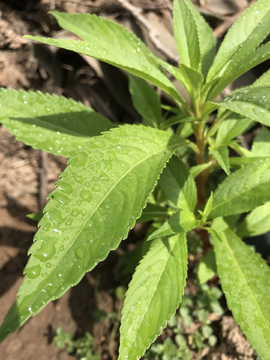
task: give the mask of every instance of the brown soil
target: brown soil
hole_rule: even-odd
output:
[[[116,17],[119,12],[123,15],[117,19],[139,33],[143,32],[128,13],[122,10],[118,2],[113,0],[99,1],[53,1],[49,0],[35,1],[0,1],[0,86],[17,89],[21,88],[53,92],[73,97],[101,112],[112,120],[133,121],[139,118],[131,104],[123,74],[103,65],[63,51],[54,52],[42,46],[32,46],[29,41],[22,38],[24,34],[39,34],[47,36],[57,36],[60,30],[47,12],[55,4],[56,9],[68,12],[93,12],[110,17]],[[46,195],[53,190],[55,182],[66,165],[66,159],[42,153],[29,147],[18,141],[0,126],[0,321],[1,322],[15,299],[17,290],[22,281],[24,267],[28,259],[27,252],[37,228],[35,222],[26,218],[27,214],[40,211],[45,202]],[[89,330],[95,337],[95,344],[103,359],[111,359],[109,352],[109,340],[113,325],[107,316],[100,322],[95,321],[95,310],[103,310],[107,313],[116,312],[120,305],[114,294],[115,286],[128,284],[126,279],[119,280],[120,274],[116,266],[129,247],[125,241],[120,249],[109,256],[105,262],[99,264],[91,274],[87,274],[77,286],[71,289],[60,299],[49,304],[36,316],[32,318],[18,331],[6,339],[0,346],[0,360],[48,360],[76,359],[63,350],[55,350],[52,340],[57,328],[61,326],[67,331],[72,331],[79,337]],[[211,359],[234,360],[238,359],[249,360],[253,359],[253,352],[232,317],[223,317],[216,334],[220,340],[218,346],[209,353],[210,348],[204,352],[204,358]],[[160,1],[134,3],[149,10],[145,14],[164,36],[166,30],[166,44],[171,35],[171,3]],[[138,226],[131,234],[131,245],[142,237],[144,229]],[[122,76],[124,86],[111,90],[114,76]],[[223,20],[219,16],[215,18],[212,13],[210,20],[217,25]],[[116,355],[118,343],[118,336],[112,341]]]

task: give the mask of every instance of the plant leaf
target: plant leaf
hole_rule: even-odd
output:
[[[208,217],[209,218],[214,218],[222,216],[234,215],[234,214],[246,212],[255,208],[270,200],[270,193],[267,188],[270,184],[270,158],[266,159],[253,162],[242,169],[236,171],[226,178],[214,192],[212,209]]]
[[[226,145],[234,138],[243,133],[253,122],[252,120],[245,117],[244,118],[240,115],[233,113],[220,123],[215,140],[215,148],[218,148],[219,146]]]
[[[189,211],[193,211],[196,205],[197,199],[197,190],[195,182],[184,163],[176,156],[173,156],[170,160],[167,166],[164,170],[160,178],[159,182],[161,187],[168,197],[178,208]]]
[[[177,233],[186,232],[196,228],[199,223],[199,222],[195,217],[193,212],[185,210],[178,212],[174,214],[165,222],[163,224],[159,229],[155,231],[148,237],[147,241],[153,240],[154,239],[172,235]]]
[[[203,171],[210,167],[211,165],[211,163],[204,163],[206,164],[202,164],[194,166],[190,169],[190,173],[194,180],[202,171]]]
[[[202,69],[202,75],[206,78],[208,71],[214,60],[216,47],[216,40],[213,33],[212,29],[194,6],[191,0],[188,0],[187,5],[193,16],[194,21],[195,21],[198,32],[199,46],[201,55]]]
[[[200,70],[201,64],[201,58],[197,26],[192,13],[184,0],[174,0],[173,13],[174,35],[177,47],[181,62],[182,63],[196,70]]]
[[[215,256],[213,248],[211,248],[202,258],[198,267],[198,271],[197,276],[200,284],[206,283],[209,280],[215,275],[217,271],[216,268]]]
[[[44,43],[80,53],[81,54],[93,57],[125,70],[146,80],[159,87],[167,93],[174,99],[188,106],[169,80],[161,70],[158,61],[142,41],[129,31],[122,26],[112,21],[94,15],[86,14],[71,14],[53,11],[51,13],[56,19],[62,28],[72,32],[85,41],[78,41],[27,36],[27,38],[39,41]]]
[[[14,331],[32,315],[36,314],[50,301],[59,297],[66,292],[69,287],[77,284],[86,272],[94,268],[97,263],[105,259],[110,251],[116,249],[122,239],[127,237],[129,229],[135,225],[136,219],[140,217],[149,195],[156,183],[157,179],[165,164],[174,151],[181,145],[181,138],[175,135],[171,135],[165,132],[142,126],[125,125],[92,139],[85,146],[77,155],[69,160],[70,164],[62,174],[62,178],[57,183],[57,187],[50,195],[51,199],[44,209],[45,213],[39,224],[40,227],[34,239],[35,241],[29,251],[31,256],[25,269],[26,275],[18,293],[18,297],[14,306],[10,311],[0,330],[0,339],[4,339],[10,332]]]
[[[244,53],[244,55],[241,50],[235,55],[228,65],[223,75],[217,85],[213,87],[209,93],[208,98],[210,100],[214,100],[219,93],[227,86],[246,72],[270,58],[270,41],[266,44],[261,46],[248,54]]]
[[[151,203],[147,203],[147,206],[144,208],[142,213],[140,217],[137,221],[137,223],[140,223],[152,220],[157,219],[161,217],[168,216],[169,214],[169,209],[165,207],[157,205]]]
[[[259,0],[245,11],[234,23],[227,33],[219,49],[213,64],[208,73],[207,82],[215,77],[222,76],[234,56],[242,57],[250,53],[258,46],[259,46],[269,33],[270,6],[268,0]]]
[[[269,84],[270,82],[270,68],[269,70],[262,74],[251,86],[253,87],[260,86],[264,86]]]
[[[135,108],[138,112],[146,121],[148,125],[159,128],[160,126],[162,114],[161,113],[161,103],[159,98],[157,94],[154,89],[143,80],[130,74],[129,75],[129,90],[132,97],[132,101]]]
[[[250,237],[259,235],[264,234],[269,231],[270,231],[270,202],[266,202],[264,205],[260,206],[255,209],[249,214],[247,216],[244,220],[240,225],[237,231],[237,235],[243,238],[244,237]]]
[[[251,156],[258,157],[263,157],[270,156],[270,132],[266,127],[262,126],[262,127],[254,139],[251,151]]]
[[[269,126],[270,124],[270,104],[267,100],[270,95],[270,86],[262,86],[260,87],[254,87],[242,90],[236,90],[230,95],[225,98],[217,104],[216,103],[208,102],[206,104],[203,113],[204,115],[210,113],[219,107],[223,107],[234,112],[260,123]]]
[[[229,156],[229,154],[227,146],[223,145],[225,146],[221,146],[216,149],[210,149],[210,153],[214,156],[221,167],[225,172],[228,175],[230,175]]]
[[[228,228],[222,232],[211,231],[213,237],[215,254],[218,273],[221,281],[222,288],[227,300],[228,308],[232,311],[234,318],[246,336],[251,346],[254,347],[259,356],[263,359],[268,359],[270,351],[270,306],[269,302],[270,284],[270,271],[269,267],[261,257],[254,252],[237,237],[231,229]]]
[[[129,359],[130,360],[136,360],[140,358],[166,325],[176,310],[183,294],[187,275],[187,250],[185,233],[181,233],[168,238],[154,240],[151,244],[150,249],[137,268],[129,287],[124,304],[120,330],[120,341],[119,360]]]
[[[99,135],[103,131],[117,126],[110,121],[83,104],[67,98],[38,92],[32,92],[0,89],[0,121],[17,139],[34,148],[43,150],[58,155],[69,157],[74,156],[78,150],[93,136]]]

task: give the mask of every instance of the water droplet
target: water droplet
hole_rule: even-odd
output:
[[[30,284],[32,282],[29,280],[27,280],[27,284]]]
[[[92,191],[99,192],[101,190],[100,185],[96,184],[92,187]]]
[[[35,265],[35,266],[28,268],[24,269],[26,270],[26,274],[29,278],[33,279],[37,278],[40,274],[41,270],[41,266],[39,265]]]
[[[87,161],[87,154],[84,152],[79,153],[77,156],[76,156],[70,159],[69,159],[68,163],[69,163],[73,166],[77,167],[81,167],[85,165]]]
[[[79,249],[78,247],[75,253],[79,259],[83,259],[83,258],[85,251],[84,249],[79,247]]]
[[[105,205],[105,209],[109,209],[110,207],[110,205]]]
[[[42,277],[46,277],[48,273],[44,272],[46,273],[42,273]]]
[[[63,205],[67,205],[70,201],[70,199],[62,193],[58,191],[56,191],[52,193],[53,195],[53,199],[57,200],[57,201]]]
[[[51,267],[51,263],[47,263],[46,266],[46,267],[50,268]]]
[[[81,176],[79,175],[75,175],[73,176],[76,181],[80,184],[82,184],[84,180],[85,179]]]
[[[49,231],[49,230],[51,226],[51,224],[50,223],[46,223],[43,227],[43,228],[45,231]]]
[[[81,213],[84,217],[86,215],[86,211],[87,210],[83,209],[82,208]]]
[[[92,219],[93,218],[89,218],[86,222],[84,228],[85,229],[92,227],[94,223]]]
[[[72,209],[71,215],[75,217],[77,217],[79,215],[80,211],[78,209],[74,208],[75,209]]]
[[[77,202],[78,205],[81,205],[82,203],[81,199],[80,201],[79,199]]]
[[[262,109],[256,107],[252,109],[253,113],[257,115],[260,115],[266,112]]]
[[[69,238],[68,237],[64,237],[64,239],[66,242]]]
[[[59,249],[61,251],[65,250],[64,249],[64,245],[61,245]]]
[[[46,238],[44,237],[42,242],[41,243],[41,247],[33,252],[33,256],[37,258],[42,262],[45,262],[52,258],[55,253],[55,248],[53,240],[53,238]]]
[[[82,190],[80,194],[81,199],[85,201],[90,202],[92,200],[92,196],[91,191],[87,190]]]
[[[64,219],[61,216],[61,212],[58,210],[54,208],[51,208],[49,214],[49,216],[51,219],[56,225],[62,223]]]
[[[68,194],[72,193],[73,189],[72,186],[68,183],[61,180],[55,184],[58,185],[58,189],[60,189],[66,193],[67,194]]]
[[[74,219],[70,218],[66,220],[65,223],[67,225],[72,225],[73,221],[73,220]]]

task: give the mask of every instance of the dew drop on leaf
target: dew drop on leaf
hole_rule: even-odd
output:
[[[100,185],[96,184],[92,187],[92,191],[99,192],[101,190]]]
[[[59,202],[63,205],[67,205],[70,201],[70,199],[62,193],[58,191],[58,192],[53,193],[53,198]]]
[[[80,211],[78,209],[74,208],[75,209],[72,209],[71,215],[75,217],[77,217],[79,215]]]
[[[41,243],[41,247],[33,252],[33,256],[37,258],[42,262],[45,262],[51,259],[55,253],[55,247],[53,242],[51,238],[47,238]]]
[[[79,153],[77,156],[76,156],[70,159],[69,162],[72,166],[79,167],[81,167],[85,165],[87,161],[87,154],[84,152]]]
[[[38,277],[40,275],[41,269],[40,265],[36,265],[32,267],[26,269],[26,274],[29,278],[34,279]]]
[[[90,202],[92,200],[92,196],[91,191],[87,190],[82,190],[80,194],[81,199],[85,201]]]
[[[79,259],[83,259],[83,258],[85,251],[83,248],[79,247],[79,249],[78,247],[75,253],[76,255]]]
[[[62,180],[59,184],[58,188],[62,190],[67,194],[71,194],[73,190],[72,186],[68,183],[63,181]]]

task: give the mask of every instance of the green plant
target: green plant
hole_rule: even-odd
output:
[[[172,317],[181,300],[187,275],[187,256],[186,233],[194,228],[203,237],[205,253],[210,246],[208,233],[213,241],[215,263],[228,306],[249,341],[263,360],[270,359],[270,270],[261,257],[244,244],[238,235],[264,232],[270,229],[270,160],[269,156],[270,133],[264,126],[255,139],[251,150],[246,150],[234,139],[255,121],[268,127],[270,123],[270,71],[266,72],[251,86],[237,90],[217,103],[214,99],[226,86],[248,70],[270,58],[270,43],[262,44],[269,32],[270,14],[270,0],[259,0],[242,14],[228,32],[215,57],[215,39],[210,28],[189,1],[174,0],[174,34],[181,62],[176,68],[153,56],[143,43],[131,33],[116,23],[90,15],[52,12],[61,27],[78,35],[82,41],[28,37],[46,43],[91,56],[130,72],[130,87],[134,104],[147,125],[124,125],[119,127],[80,103],[61,97],[46,94],[2,89],[0,93],[1,123],[27,145],[70,158],[68,165],[50,196],[29,252],[31,256],[25,270],[25,277],[15,302],[8,313],[0,330],[1,341],[45,306],[50,301],[59,298],[69,287],[77,284],[86,272],[92,270],[98,262],[104,260],[110,251],[116,249],[137,221],[154,220],[142,260],[136,270],[126,295],[122,317],[119,359],[139,359]],[[145,79],[171,96],[177,107],[171,109],[175,115],[167,119],[163,117],[159,98],[151,87],[138,77]],[[222,168],[228,176],[210,195],[206,194],[206,183],[215,171]],[[187,104],[165,75],[163,67],[184,85],[190,96],[191,106]],[[197,163],[188,170],[188,163],[182,161],[190,151],[196,154]],[[228,146],[240,153],[242,157],[229,157]],[[237,214],[252,211],[239,225]],[[209,114],[216,115],[215,120],[209,124]],[[196,142],[187,139],[193,133]]]
[[[78,360],[100,360],[101,358],[100,354],[95,353],[93,336],[88,332],[85,333],[85,336],[76,340],[72,340],[75,335],[71,332],[65,333],[63,328],[59,327],[56,331],[56,336],[54,336],[53,340],[55,344],[56,349],[61,349],[65,348],[69,354],[74,353]]]

